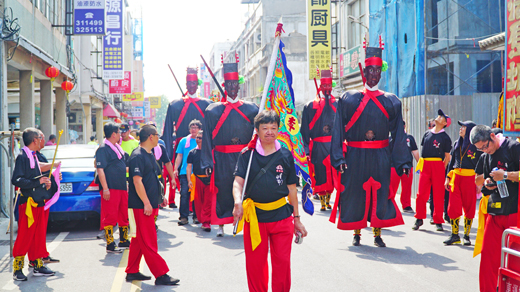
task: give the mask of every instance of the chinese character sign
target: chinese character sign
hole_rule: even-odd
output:
[[[135,101],[143,102],[144,100],[144,93],[142,92],[134,92],[136,93],[128,94],[124,95],[123,98],[123,102],[137,102]],[[134,106],[133,104],[132,106]]]
[[[343,65],[340,72],[341,77],[349,75],[355,73],[359,73],[359,64],[360,60],[364,60],[364,50],[363,50],[361,45],[356,47],[355,47],[342,54]]]
[[[124,38],[123,28],[124,20],[123,22],[124,10],[122,0],[106,0],[106,34],[103,38],[103,79],[107,80],[110,79],[124,79],[123,60],[123,36]]]
[[[506,31],[506,69],[505,67],[506,74],[504,88],[505,95],[504,104],[504,132],[512,134],[513,132],[516,137],[520,131],[520,46],[520,1],[508,0],[507,2],[506,17],[507,26]]]
[[[74,35],[105,35],[105,0],[88,0],[74,0]]]
[[[309,78],[312,79],[316,77],[317,73],[316,68],[327,69],[331,66],[331,27],[330,4],[330,0],[307,0],[308,32],[308,44],[309,48],[308,52],[309,72]]]
[[[128,94],[132,93],[131,78],[131,72],[129,71],[125,71],[124,78],[125,79],[113,79],[109,80],[109,94]]]
[[[144,118],[150,118],[150,101],[145,100],[143,103],[144,112],[143,115]]]
[[[150,103],[150,108],[154,109],[161,108],[161,97],[159,96],[155,97],[149,97],[148,99]]]

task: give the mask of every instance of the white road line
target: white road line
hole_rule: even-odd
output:
[[[52,253],[57,247],[66,237],[69,233],[70,232],[61,232],[51,243],[47,245],[47,249],[49,253]],[[20,288],[16,285],[14,280],[9,280],[9,281],[2,289],[3,291],[8,290],[13,290],[16,288]],[[8,253],[7,255],[3,257],[0,261],[1,262],[2,262],[6,259],[3,258],[9,257]],[[11,264],[10,262],[7,264]]]

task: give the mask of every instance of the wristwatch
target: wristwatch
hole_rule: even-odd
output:
[[[508,175],[506,171],[503,176],[504,180],[508,179]]]

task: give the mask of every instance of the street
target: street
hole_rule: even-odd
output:
[[[382,237],[388,247],[380,248],[373,246],[373,236],[368,228],[362,230],[361,246],[355,247],[351,245],[353,231],[340,231],[329,220],[330,211],[319,212],[319,201],[313,200],[316,212],[312,217],[300,211],[302,221],[309,233],[301,245],[293,244],[292,259],[292,291],[454,291],[456,287],[465,291],[478,291],[478,270],[480,257],[472,258],[473,246],[444,246],[442,242],[450,235],[450,225],[444,224],[445,232],[437,232],[427,219],[419,231],[413,231],[413,214],[403,213],[405,225],[382,230]],[[60,263],[47,265],[58,273],[53,277],[34,277],[28,271],[28,260],[26,256],[24,272],[28,277],[27,282],[14,282],[12,278],[8,236],[3,231],[8,227],[5,218],[0,225],[0,291],[65,291],[71,288],[75,291],[178,291],[247,291],[247,284],[242,234],[232,237],[232,226],[225,226],[225,237],[216,237],[216,225],[210,233],[202,231],[199,225],[178,226],[178,209],[160,209],[158,221],[159,230],[158,235],[159,252],[169,265],[170,275],[181,280],[180,285],[170,287],[154,286],[154,280],[130,283],[125,282],[125,270],[128,251],[121,254],[106,254],[105,242],[96,238],[98,231],[95,225],[80,223],[50,230],[47,237],[47,245],[51,256],[60,259]],[[141,271],[147,275],[152,275],[143,259]],[[475,220],[470,238],[474,244],[477,226]],[[413,199],[411,207],[416,208]]]

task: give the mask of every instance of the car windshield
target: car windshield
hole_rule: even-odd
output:
[[[62,168],[94,168],[94,158],[97,148],[93,147],[65,147],[61,148],[58,148],[58,152],[56,156],[56,160],[62,161]],[[51,162],[54,154],[55,148],[53,147],[47,147],[43,149],[42,148],[41,153]]]

